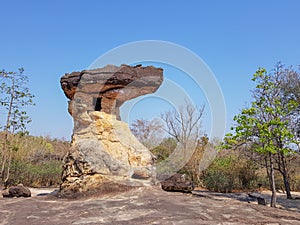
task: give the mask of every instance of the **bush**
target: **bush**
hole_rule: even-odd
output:
[[[228,156],[223,156],[216,158],[212,164],[203,172],[203,176],[202,178],[204,186],[208,189],[213,191],[226,193],[231,192],[234,190],[249,189],[257,186],[257,180],[256,169],[253,163],[250,161],[238,158],[237,155],[226,155]]]
[[[63,140],[52,139],[45,137],[38,137],[27,135],[29,134],[17,133],[19,134],[10,135],[9,147],[12,148],[12,159],[9,174],[9,178],[5,184],[9,186],[21,183],[27,186],[37,187],[48,186],[58,186],[60,182],[62,169],[62,159],[69,149],[69,143]],[[2,141],[2,133],[0,133],[0,148]],[[8,172],[7,167],[5,172]]]
[[[157,146],[152,149],[151,150],[152,154],[154,154],[156,158],[156,162],[161,162],[165,160],[165,159],[169,157],[169,155],[173,152],[176,147],[177,143],[176,140],[175,140],[171,138],[167,138],[163,140],[161,144]]]
[[[291,181],[290,186],[291,184],[291,189],[294,191],[300,191],[300,174],[292,174],[291,177]]]
[[[58,186],[60,183],[61,174],[62,170],[62,162],[52,160],[45,163],[38,164],[34,164],[28,163],[21,161],[17,161],[13,160],[11,167],[11,174],[9,179],[7,183],[9,186],[14,185],[21,183],[26,186],[35,187],[43,187]]]
[[[203,182],[206,188],[213,191],[219,192],[223,192],[227,193],[232,191],[234,187],[234,184],[236,181],[237,176],[234,176],[234,174],[232,170],[233,163],[231,162],[233,161],[231,157],[228,157],[224,158],[219,158],[215,159],[215,160],[205,172],[204,170]]]

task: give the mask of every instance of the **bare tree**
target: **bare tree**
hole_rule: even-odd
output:
[[[289,115],[290,119],[289,120],[289,125],[294,133],[295,136],[298,140],[298,151],[300,151],[300,66],[298,70],[294,69],[292,66],[288,67],[286,67],[280,63],[279,62],[278,68],[279,66],[279,71],[282,75],[280,77],[280,85],[279,87],[283,93],[282,94],[283,98],[287,101],[293,100],[294,101],[298,103],[298,107]]]
[[[162,120],[164,121],[166,126],[165,131],[171,136],[176,139],[179,143],[183,145],[186,150],[187,146],[190,141],[197,141],[201,135],[201,120],[203,116],[204,110],[205,109],[204,105],[199,108],[195,106],[190,103],[186,103],[186,104],[180,107],[178,112],[175,110],[169,111],[162,114],[161,115]]]
[[[157,146],[162,140],[163,139],[163,135],[162,135],[164,131],[162,129],[163,126],[159,119],[148,120],[144,119],[137,119],[132,123],[130,127],[131,131],[137,138],[141,143],[149,149],[151,149]]]
[[[195,106],[190,103],[185,103],[187,104],[181,106],[178,111],[174,110],[163,113],[161,115],[162,120],[165,122],[165,126],[164,130],[173,138],[177,141],[177,145],[175,149],[169,157],[165,160],[157,165],[157,171],[159,179],[164,179],[169,176],[175,173],[185,166],[189,161],[194,154],[197,149],[198,143],[202,133],[201,128],[201,122],[204,112],[204,105],[199,108]]]

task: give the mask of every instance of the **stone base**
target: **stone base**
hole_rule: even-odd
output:
[[[105,185],[104,192],[109,191],[110,186],[119,187],[133,187],[150,186],[156,184],[156,175],[154,163],[154,157],[148,149],[137,140],[130,130],[126,123],[117,120],[115,115],[107,114],[103,112],[94,112],[85,112],[77,116],[76,128],[72,140],[70,151],[64,159],[61,189],[60,193],[80,193],[89,192],[97,189],[102,190]]]
[[[105,176],[98,174],[94,174],[90,175],[83,175],[79,177],[69,177],[61,184],[59,193],[57,194],[61,197],[71,198],[75,198],[84,196],[95,195],[99,196],[112,193],[117,193],[127,191],[139,187],[143,187],[159,185],[159,183],[154,180],[142,180],[122,177],[114,176],[108,177],[110,176]]]

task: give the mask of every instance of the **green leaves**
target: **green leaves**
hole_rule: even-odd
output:
[[[255,81],[256,81],[260,79],[264,79],[265,78],[267,73],[266,69],[259,67],[259,68],[255,73],[253,76],[254,77],[250,80]]]
[[[243,109],[240,114],[236,115],[234,118],[236,125],[231,128],[234,134],[227,134],[224,139],[224,147],[233,146],[241,143],[256,142],[254,150],[260,153],[270,153],[275,154],[280,151],[289,151],[289,147],[290,143],[294,143],[295,141],[293,133],[289,125],[289,115],[298,107],[298,103],[296,101],[287,99],[281,94],[282,92],[279,85],[280,79],[276,73],[272,73],[268,74],[264,68],[259,68],[253,76],[252,81],[257,83],[256,87],[253,91],[253,102],[251,103],[251,107]]]
[[[34,105],[33,99],[34,97],[26,86],[28,81],[28,77],[23,73],[25,69],[21,68],[16,72],[7,72],[4,70],[0,71],[0,76],[2,82],[0,88],[1,93],[0,96],[0,105],[6,112],[7,117],[6,118],[7,124],[3,127],[12,133],[19,130],[26,130],[26,124],[31,121],[26,112],[25,107],[32,105]]]

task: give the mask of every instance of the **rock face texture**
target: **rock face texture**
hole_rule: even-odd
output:
[[[163,80],[163,70],[160,68],[156,68],[152,66],[144,67],[140,66],[140,65],[133,67],[126,65],[122,65],[119,67],[111,65],[107,65],[106,67],[92,70],[84,70],[80,72],[73,72],[69,74],[65,74],[61,79],[61,86],[66,96],[71,100],[75,99],[76,103],[85,104],[87,112],[94,111],[99,111],[115,115],[116,115],[119,120],[119,107],[126,101],[139,96],[155,92],[161,84]],[[73,115],[73,109],[74,101],[69,101],[69,112]]]
[[[154,157],[147,148],[140,143],[132,134],[127,124],[119,120],[119,108],[126,100],[157,91],[163,80],[163,70],[151,66],[145,67],[137,66],[133,67],[126,65],[117,66],[109,65],[107,67],[91,70],[86,70],[69,74],[65,74],[61,79],[61,86],[65,94],[70,101],[68,109],[74,120],[74,127],[70,151],[64,160],[64,168],[62,176],[61,193],[82,193],[97,189],[108,191],[113,188],[120,188],[136,186],[148,186],[156,184],[155,175],[155,169],[153,165]]]
[[[50,194],[18,199],[0,198],[0,224],[11,225],[76,225],[97,225],[101,224],[112,225],[141,225],[160,224],[167,225],[171,224],[186,225],[240,225],[244,224],[259,225],[300,225],[300,210],[299,201],[286,199],[283,193],[278,195],[280,204],[284,204],[286,210],[259,205],[255,201],[247,202],[247,193],[232,193],[228,194],[203,191],[194,191],[193,194],[186,194],[175,192],[166,192],[154,187],[142,187],[118,194],[85,198],[81,198],[80,201],[70,201],[54,197]],[[269,194],[266,197],[270,203],[270,194]]]

